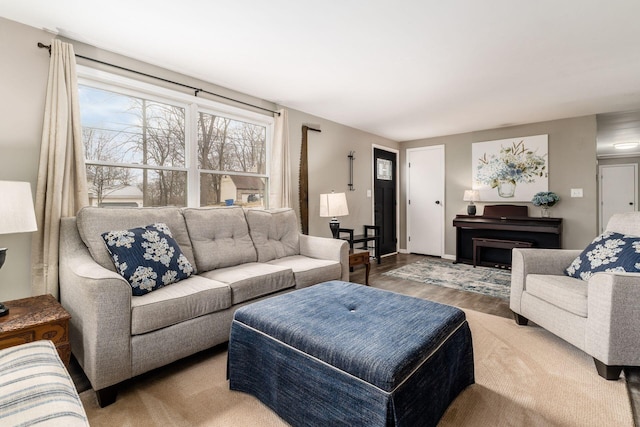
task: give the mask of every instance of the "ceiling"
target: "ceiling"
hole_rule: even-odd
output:
[[[153,64],[397,141],[403,141],[584,115],[640,110],[640,1],[631,0],[542,0],[532,1],[494,0],[331,0],[311,2],[296,0],[173,1],[159,0],[110,0],[108,4],[76,0],[24,0],[0,2],[0,16]]]

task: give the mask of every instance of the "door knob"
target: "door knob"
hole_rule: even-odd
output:
[[[629,202],[629,205],[632,206],[635,204],[633,202]]]
[[[440,203],[440,201],[438,200],[435,202],[438,206]]]

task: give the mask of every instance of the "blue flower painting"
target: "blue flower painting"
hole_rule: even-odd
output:
[[[543,135],[534,136],[503,140],[474,143],[472,147],[473,188],[480,190],[480,200],[485,201],[530,201],[535,193],[548,190],[548,135]]]

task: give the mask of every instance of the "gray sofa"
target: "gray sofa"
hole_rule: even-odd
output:
[[[126,208],[104,209],[88,207],[81,210],[75,218],[65,218],[61,221],[59,267],[61,304],[71,313],[70,338],[72,351],[89,379],[102,407],[115,401],[118,383],[202,350],[228,341],[233,314],[237,308],[257,300],[329,280],[349,280],[348,244],[342,240],[301,235],[294,210],[245,210],[239,207],[209,208]],[[101,236],[104,232],[141,227],[154,223],[165,223],[184,254],[196,271],[191,277],[140,296],[132,296],[132,287],[116,270]]]
[[[640,273],[629,273],[599,272],[590,277],[588,281],[567,276],[563,272],[582,251],[579,250],[545,249],[513,249],[510,307],[518,324],[525,325],[530,320],[577,347],[593,357],[599,375],[610,380],[618,380],[623,366],[640,366],[640,311],[638,304],[640,300]],[[613,215],[605,230],[633,236],[640,236],[640,211]]]

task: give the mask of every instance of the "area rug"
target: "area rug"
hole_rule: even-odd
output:
[[[482,294],[509,300],[511,275],[510,271],[487,267],[475,267],[471,265],[463,264],[437,258],[427,258],[384,273],[383,275],[439,286]]]
[[[439,427],[464,426],[606,426],[633,427],[632,414],[624,379],[607,381],[598,376],[590,356],[537,326],[518,327],[512,320],[465,309],[472,333],[476,383],[466,388],[453,402],[440,421]],[[226,348],[218,347],[148,373],[126,383],[121,388],[116,402],[105,408],[98,408],[93,390],[81,392],[81,398],[92,426],[250,426],[274,427],[288,425],[274,413],[250,395],[229,390],[226,378]]]

